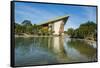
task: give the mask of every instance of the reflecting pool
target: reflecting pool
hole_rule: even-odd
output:
[[[91,44],[90,45],[87,41],[78,39],[72,39],[64,37],[36,37],[28,38],[24,38],[18,37],[20,38],[16,38],[15,41],[15,66],[34,65],[50,64],[65,63],[80,62],[90,62],[97,61],[97,47],[96,42],[94,42]]]

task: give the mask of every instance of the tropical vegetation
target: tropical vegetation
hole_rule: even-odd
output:
[[[88,22],[81,24],[80,25],[77,29],[69,28],[66,33],[72,38],[79,38],[92,40],[96,40],[97,30],[96,24],[97,26],[97,24],[91,21],[88,21]]]
[[[31,21],[27,20],[24,20],[21,24],[15,23],[15,34],[20,35],[25,34],[23,33],[28,34],[35,35],[39,34],[37,35],[49,35],[53,32],[47,30],[49,29],[47,27],[43,27],[36,24],[32,24]]]
[[[65,34],[69,34],[67,35],[70,36],[72,38],[79,38],[83,39],[96,40],[97,30],[96,24],[97,26],[97,24],[91,21],[88,21],[88,22],[81,24],[80,25],[77,29],[69,28],[66,32],[65,30]],[[54,32],[52,31],[48,31],[48,27],[43,27],[36,24],[32,24],[31,21],[27,20],[24,20],[21,24],[15,23],[15,34],[20,35],[25,34],[23,33],[30,35],[50,35]]]

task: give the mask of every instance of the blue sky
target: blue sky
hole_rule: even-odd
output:
[[[32,3],[22,2],[15,2],[15,21],[16,23],[20,23],[24,21],[25,20],[29,20],[33,23],[31,24],[37,24],[42,23],[46,21],[57,17],[66,15],[70,16],[64,28],[64,30],[67,30],[69,28],[75,28],[79,27],[79,25],[88,21],[92,21],[96,22],[96,7],[82,6],[77,6],[65,5],[49,4]]]

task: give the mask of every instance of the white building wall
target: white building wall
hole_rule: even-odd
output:
[[[53,35],[59,35],[59,31],[60,29],[61,23],[64,23],[63,20],[59,20],[61,21],[54,22],[53,29],[54,32]]]

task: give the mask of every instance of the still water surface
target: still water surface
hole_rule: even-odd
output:
[[[96,61],[97,60],[96,55],[96,43],[91,44],[91,45],[87,43],[87,42],[83,40],[79,40],[67,38],[59,37],[34,37],[30,38],[16,38],[15,43],[15,66],[34,65],[49,64],[64,63],[80,62]]]

